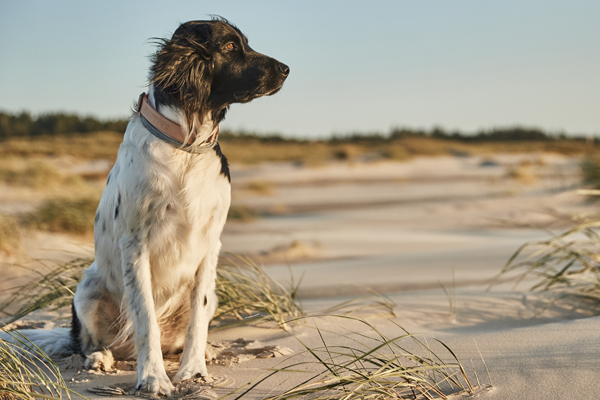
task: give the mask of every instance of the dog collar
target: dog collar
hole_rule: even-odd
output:
[[[184,142],[186,136],[184,130],[177,124],[168,119],[158,112],[150,103],[146,93],[142,93],[139,98],[138,103],[138,108],[137,113],[140,118],[142,123],[146,129],[156,137],[163,141],[168,143],[178,149],[192,153],[198,154],[207,152],[214,148],[217,142],[219,131],[219,125],[216,126],[207,140],[199,145],[192,145],[193,137],[189,139],[187,143]]]

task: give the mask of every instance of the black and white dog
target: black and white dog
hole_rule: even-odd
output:
[[[200,376],[208,376],[205,358],[208,326],[217,306],[215,284],[217,260],[221,245],[220,238],[230,203],[229,167],[217,143],[218,127],[230,104],[247,102],[280,91],[290,69],[283,63],[254,51],[243,34],[222,18],[208,21],[192,21],[182,24],[169,40],[162,40],[152,62],[148,95],[140,97],[139,112],[131,119],[99,205],[95,225],[95,261],[87,270],[76,291],[73,304],[73,321],[69,339],[46,335],[42,332],[26,334],[37,344],[52,355],[75,352],[85,355],[90,367],[109,366],[114,356],[122,359],[137,354],[138,388],[149,393],[170,395],[173,386],[165,371],[162,355],[183,350],[180,367],[172,383]]]

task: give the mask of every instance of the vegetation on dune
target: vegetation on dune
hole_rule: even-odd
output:
[[[40,349],[21,335],[14,333],[9,333],[14,343],[7,342],[0,339],[0,400],[23,400],[46,399],[71,399],[71,393],[85,399],[85,398],[76,392],[68,389],[57,365]]]
[[[334,160],[386,159],[391,160],[404,160],[416,155],[467,154],[478,154],[498,152],[518,152],[545,151],[566,154],[582,154],[597,146],[583,135],[570,136],[551,134],[538,129],[518,127],[497,128],[470,133],[446,131],[438,127],[429,130],[400,128],[391,129],[388,133],[353,133],[320,140],[293,139],[274,134],[268,135],[222,130],[220,138],[224,151],[231,162],[249,164],[271,161],[295,161],[311,166]],[[106,121],[64,113],[44,114],[36,118],[26,113],[13,114],[0,112],[0,156],[68,155],[84,159],[115,159],[128,119]]]
[[[558,298],[566,296],[577,296],[592,300],[596,309],[600,312],[600,231],[600,214],[586,215],[587,214],[575,215],[570,218],[571,227],[558,234],[553,234],[548,240],[531,241],[524,244],[513,254],[490,287],[501,279],[515,280],[515,286],[527,278],[537,278],[529,290],[554,293]]]
[[[345,335],[316,328],[324,346],[314,348],[304,345],[306,351],[287,360],[285,367],[274,369],[265,376],[235,391],[239,398],[272,376],[287,373],[304,373],[308,377],[299,384],[271,399],[288,399],[308,395],[315,399],[401,398],[446,399],[450,393],[473,393],[475,388],[461,363],[449,347],[434,339],[434,347],[412,335],[396,324],[400,331],[398,336],[389,338],[365,321],[357,318],[333,315],[326,318],[340,318],[351,323],[359,323],[363,328],[356,331],[345,329]],[[216,289],[219,300],[219,306],[215,315],[216,329],[273,321],[286,330],[291,322],[305,321],[305,315],[297,295],[298,285],[292,283],[289,290],[272,280],[262,269],[249,260],[240,258],[239,263],[219,267]],[[0,399],[3,391],[11,398],[28,399],[35,397],[68,397],[69,393],[57,367],[42,351],[22,340],[18,347],[0,340],[0,371],[23,371],[29,367],[33,372],[20,375],[16,372],[0,382]],[[90,265],[93,259],[78,259],[51,269],[47,273],[32,269],[38,276],[35,280],[12,290],[12,294],[0,307],[0,313],[10,316],[4,322],[15,321],[38,309],[57,309],[70,305],[77,283],[81,280],[84,269]],[[302,354],[309,355],[312,360],[289,363]],[[46,368],[27,362],[27,358],[47,364]],[[449,363],[437,354],[442,350]],[[27,357],[16,357],[19,351]],[[341,309],[349,305],[342,304]]]
[[[288,329],[288,321],[297,319],[305,316],[302,306],[297,294],[298,286],[292,281],[289,289],[272,279],[264,270],[251,260],[247,258],[238,258],[238,261],[230,260],[224,265],[218,267],[217,274],[216,291],[219,301],[219,305],[214,317],[216,321],[220,320],[219,329],[225,328],[235,325],[252,323],[254,324],[269,321],[274,321],[283,329]]]
[[[22,225],[28,227],[53,232],[57,232],[70,233],[84,235],[93,233],[95,215],[98,204],[98,199],[92,198],[75,200],[67,199],[55,199],[46,201],[33,212],[22,216],[21,221]]]
[[[239,324],[258,323],[274,321],[283,328],[287,327],[287,321],[305,316],[301,304],[297,296],[297,287],[292,285],[289,290],[271,278],[257,265],[247,258],[240,258],[238,262],[229,262],[219,266],[216,285],[216,292],[219,299],[219,305],[214,317],[219,329]],[[0,314],[7,316],[5,323],[14,322],[39,309],[56,310],[70,305],[77,285],[82,279],[84,270],[93,262],[92,257],[74,260],[54,267],[42,266],[26,268],[35,275],[32,281],[5,292],[5,299],[0,305]]]
[[[600,189],[600,153],[593,153],[584,158],[581,164],[581,168],[583,177],[583,184],[591,188],[596,190]]]
[[[27,136],[23,137],[19,136],[7,138],[0,142],[0,157],[4,158],[14,156],[26,157],[41,156],[70,156],[81,159],[101,159],[116,160],[118,149],[123,139],[123,132],[119,133],[111,131],[101,131],[84,134],[72,134],[33,136]]]
[[[433,346],[411,334],[395,322],[391,322],[397,327],[400,335],[390,338],[364,320],[350,317],[332,316],[353,325],[355,329],[349,329],[345,326],[340,327],[345,333],[330,331],[315,327],[323,345],[319,347],[310,347],[298,340],[304,347],[305,351],[286,360],[286,366],[279,368],[273,368],[272,372],[252,383],[236,399],[240,398],[264,382],[283,373],[307,376],[302,382],[280,394],[270,397],[271,400],[284,400],[301,397],[307,397],[313,399],[347,400],[356,399],[431,399],[438,398],[447,399],[450,394],[466,393],[471,394],[475,393],[476,387],[471,381],[459,359],[449,347],[437,339],[432,340]],[[482,387],[475,372],[478,387]],[[452,361],[448,362],[442,358],[448,358]]]
[[[325,140],[304,140],[282,139],[275,142],[267,137],[248,135],[225,135],[226,131],[220,138],[221,147],[230,162],[250,165],[265,162],[295,162],[300,165],[318,166],[330,161],[368,161],[379,160],[402,161],[421,155],[431,156],[460,154],[465,155],[530,152],[550,152],[569,155],[585,154],[599,147],[595,144],[573,139],[561,139],[538,141],[475,141],[433,137],[429,135],[400,137],[382,136],[367,136],[340,138]],[[81,159],[103,159],[116,160],[117,153],[122,140],[122,133],[110,132],[97,132],[88,134],[23,137],[12,137],[0,142],[0,157],[69,156]]]
[[[31,160],[19,159],[13,157],[0,161],[0,181],[12,186],[28,187],[35,189],[42,189],[64,183],[69,179],[53,166],[40,160]]]
[[[3,253],[7,255],[12,255],[18,253],[22,248],[21,244],[22,232],[17,220],[17,219],[9,215],[0,215],[0,253]]]
[[[60,113],[47,113],[34,117],[29,112],[13,113],[0,112],[0,139],[10,137],[21,137],[49,135],[71,134],[75,132],[84,133],[102,131],[113,131],[124,132],[129,119],[118,119],[100,120],[91,116],[82,117],[76,114]]]

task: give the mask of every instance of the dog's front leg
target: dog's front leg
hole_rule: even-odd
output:
[[[205,357],[209,324],[217,307],[218,301],[215,291],[216,270],[220,244],[212,254],[208,255],[198,268],[195,279],[195,285],[191,295],[191,301],[190,320],[186,336],[185,344],[178,373],[173,379],[174,383],[201,376],[207,378],[208,374]]]
[[[124,288],[129,313],[134,325],[136,347],[138,355],[137,366],[138,376],[137,389],[154,394],[163,394],[169,396],[174,388],[165,371],[161,347],[159,326],[156,318],[152,287],[148,249],[140,234],[123,237],[119,242],[121,250]]]

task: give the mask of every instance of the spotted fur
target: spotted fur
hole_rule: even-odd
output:
[[[129,123],[114,166],[108,177],[95,219],[95,261],[86,271],[76,290],[73,303],[73,321],[71,333],[56,332],[50,341],[50,334],[39,334],[36,340],[55,355],[73,352],[86,354],[90,368],[106,368],[114,359],[137,357],[138,372],[137,387],[146,392],[169,395],[176,383],[199,375],[208,376],[205,359],[208,326],[218,304],[215,292],[216,266],[221,245],[220,238],[230,204],[230,179],[227,161],[218,144],[211,152],[196,154],[184,151],[158,139],[145,128],[138,115],[134,115]],[[182,126],[197,146],[207,140],[231,103],[244,102],[278,92],[290,71],[287,66],[250,48],[246,36],[222,18],[209,21],[192,21],[181,25],[170,40],[161,40],[151,68],[149,101],[162,115]],[[182,351],[181,364],[172,382],[166,375],[162,354]]]

